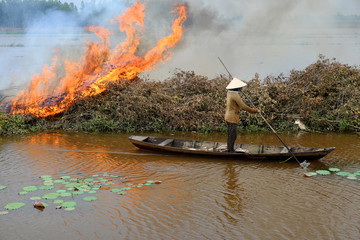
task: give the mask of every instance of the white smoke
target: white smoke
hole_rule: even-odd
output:
[[[190,16],[183,39],[179,47],[175,49],[174,57],[168,62],[149,74],[154,79],[164,79],[176,68],[187,70],[195,70],[196,73],[212,77],[225,72],[217,57],[221,57],[233,75],[247,80],[251,78],[257,73],[262,77],[283,73],[287,73],[293,69],[302,69],[315,61],[321,53],[330,58],[336,58],[345,63],[355,65],[359,64],[360,44],[360,1],[352,0],[344,2],[339,0],[321,0],[317,1],[307,0],[299,1],[277,0],[270,1],[266,0],[247,1],[243,0],[229,0],[225,1],[209,0],[193,0],[188,1]],[[339,13],[346,16],[357,15],[357,21],[353,26],[341,25],[338,18]]]
[[[173,51],[173,57],[164,64],[160,63],[158,69],[144,74],[159,81],[169,77],[175,69],[194,70],[196,73],[212,77],[225,72],[217,57],[221,57],[233,75],[246,80],[253,77],[255,73],[260,73],[260,77],[288,72],[293,69],[302,69],[316,60],[321,53],[330,58],[336,58],[345,63],[355,65],[359,64],[360,46],[360,2],[356,0],[343,1],[339,0],[304,0],[300,1],[278,0],[256,0],[252,1],[242,0],[187,0],[189,17],[185,25],[184,37]],[[9,87],[10,84],[23,86],[30,81],[33,74],[41,72],[43,66],[50,63],[55,51],[76,61],[84,51],[84,43],[90,39],[97,40],[93,35],[85,34],[81,25],[84,21],[89,21],[93,24],[107,27],[116,34],[112,37],[112,45],[120,44],[125,37],[125,33],[118,33],[118,24],[113,24],[109,21],[130,6],[136,0],[118,1],[85,1],[85,8],[80,10],[81,0],[74,1],[80,11],[80,17],[75,18],[56,12],[50,12],[28,25],[28,34],[0,36],[4,44],[18,44],[24,47],[0,47],[1,66],[0,71],[2,72],[0,90]],[[145,25],[139,54],[154,46],[158,40],[171,33],[171,22],[174,17],[171,11],[178,1],[170,0],[144,0],[146,7]],[[339,14],[346,16],[354,15],[356,20],[353,26],[341,25],[337,18]],[[49,31],[44,33],[44,29]]]

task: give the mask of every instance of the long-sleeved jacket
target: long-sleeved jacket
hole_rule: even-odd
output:
[[[228,91],[227,94],[226,110],[225,115],[225,121],[232,123],[239,124],[240,110],[241,109],[242,109],[250,113],[255,113],[258,111],[257,110],[250,107],[245,104],[242,100],[239,94],[239,92],[233,91]]]

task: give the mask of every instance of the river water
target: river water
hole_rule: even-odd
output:
[[[304,172],[296,162],[288,163],[227,160],[223,159],[160,154],[140,150],[129,143],[127,134],[63,133],[51,133],[0,139],[0,184],[7,187],[0,191],[0,212],[9,212],[0,216],[0,240],[23,239],[83,239],[358,239],[360,235],[360,181],[333,174],[324,176],[303,177]],[[300,134],[281,136],[291,146],[337,147],[335,151],[322,159],[311,163],[308,170],[313,171],[335,167],[339,168],[343,171],[354,172],[360,169],[360,136],[355,134]],[[40,200],[49,205],[42,211],[32,207],[34,201],[29,198],[64,189],[64,184],[54,182],[65,176],[80,181],[91,178],[104,183],[95,193],[87,192],[57,199],[77,202],[75,209],[57,209],[54,200],[45,199]],[[240,134],[238,141],[249,143],[279,145],[278,140],[271,134]],[[227,137],[223,134],[206,135],[195,133],[177,134],[176,137],[203,140],[225,141]],[[23,195],[18,194],[26,186],[43,186],[43,175],[50,175],[54,185],[52,190],[36,190]],[[17,210],[5,210],[3,206],[12,202],[22,202],[26,205]],[[98,200],[87,202],[81,199],[86,196],[96,196]],[[111,189],[128,187],[121,196]],[[160,134],[157,136],[168,136],[171,134]]]

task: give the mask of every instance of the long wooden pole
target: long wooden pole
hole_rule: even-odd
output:
[[[275,130],[262,114],[260,110],[259,114],[265,122],[277,137],[282,143],[295,160],[297,161],[300,166],[304,169],[309,165],[309,163],[305,161],[302,163],[300,163],[300,162],[291,150],[278,134]],[[246,98],[251,104],[255,109],[256,107],[252,101],[249,96],[242,91],[240,91]],[[233,79],[232,75],[226,67],[222,60],[218,57],[219,60],[222,64],[228,73],[231,79]]]

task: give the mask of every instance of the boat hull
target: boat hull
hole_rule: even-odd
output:
[[[130,136],[129,139],[132,144],[141,149],[159,152],[178,154],[184,154],[208,156],[232,158],[246,160],[256,160],[279,161],[294,160],[291,153],[286,150],[283,146],[270,146],[262,145],[240,144],[235,145],[236,152],[226,152],[226,143],[219,142],[199,141],[180,139],[143,136]],[[290,147],[290,151],[300,160],[306,160],[310,161],[319,159],[324,157],[336,148],[333,147],[327,148],[292,147]]]

